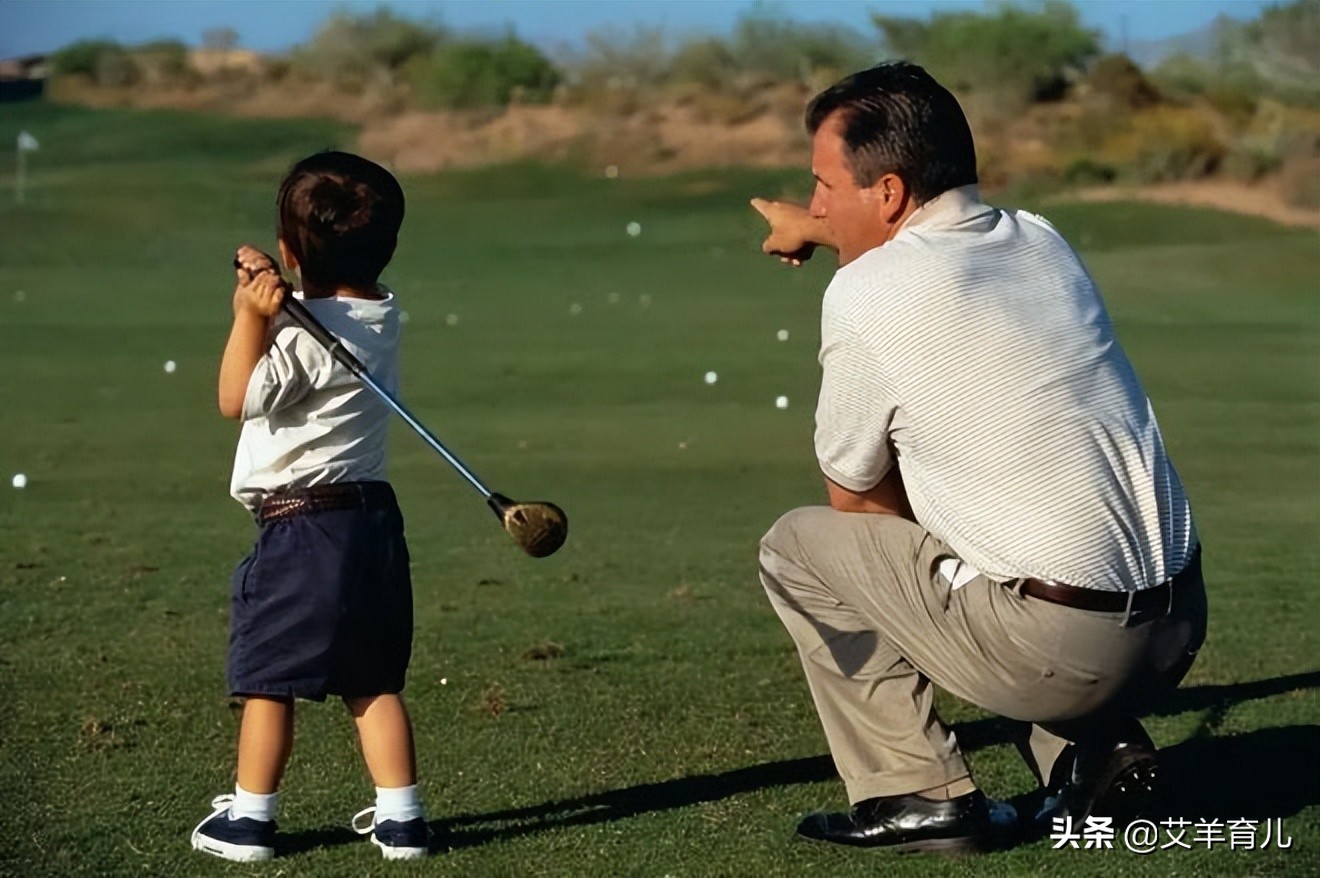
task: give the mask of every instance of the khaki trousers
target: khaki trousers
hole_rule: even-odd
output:
[[[828,507],[805,507],[784,514],[761,540],[760,577],[772,604],[796,644],[833,758],[852,801],[918,792],[970,776],[954,736],[934,712],[932,684],[996,714],[1034,724],[1024,753],[1039,779],[1048,779],[1055,761],[1069,743],[1102,734],[1181,681],[1204,638],[1206,610],[1198,558],[1175,581],[1170,609],[1138,614],[1085,611],[1023,596],[1012,587],[977,576],[956,590],[936,571],[942,560],[957,557],[947,545],[915,523],[890,515],[839,512]]]

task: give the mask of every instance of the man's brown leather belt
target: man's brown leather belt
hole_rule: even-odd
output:
[[[369,499],[381,490],[389,490],[388,484],[381,482],[350,482],[289,489],[269,495],[262,503],[257,514],[258,522],[263,525],[275,521],[306,513],[324,511],[358,508],[364,506]]]
[[[1046,582],[1033,578],[1007,583],[1011,587],[1018,585],[1022,594],[1041,600],[1083,610],[1106,612],[1122,612],[1129,609],[1129,592],[1107,591]],[[1131,596],[1131,611],[1138,612],[1153,609],[1164,609],[1168,607],[1174,580],[1169,580],[1160,585],[1135,592]]]

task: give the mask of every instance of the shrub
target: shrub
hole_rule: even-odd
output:
[[[424,57],[445,39],[446,31],[437,25],[419,23],[398,16],[384,6],[368,15],[356,16],[344,11],[334,14],[318,30],[308,45],[295,50],[293,64],[341,85],[360,86],[381,77],[390,78],[415,58]]]
[[[142,44],[133,51],[134,59],[148,80],[167,82],[180,82],[190,78],[189,53],[187,46],[179,40],[161,39]]]
[[[135,68],[126,48],[116,41],[94,39],[77,41],[53,53],[51,57],[52,70],[58,75],[85,75],[102,85],[126,85],[135,78]]]
[[[690,41],[680,46],[673,56],[670,66],[672,79],[679,83],[690,83],[714,90],[727,89],[740,72],[739,64],[727,42],[718,38],[704,38]]]
[[[1097,161],[1088,157],[1081,157],[1071,162],[1065,169],[1063,173],[1063,180],[1070,185],[1090,185],[1107,184],[1113,182],[1118,176],[1116,169],[1109,165]]]
[[[735,67],[743,71],[769,75],[782,81],[799,81],[815,85],[824,85],[847,74],[871,66],[878,59],[878,48],[848,28],[824,24],[808,23],[776,17],[774,7],[757,5],[738,20],[728,50]]]
[[[1001,6],[992,14],[971,11],[937,12],[927,21],[876,15],[872,19],[881,32],[890,55],[921,63],[945,86],[958,93],[988,93],[996,95],[1007,111],[1033,100],[1055,99],[1065,93],[1070,77],[1100,51],[1097,32],[1082,27],[1075,9],[1063,0],[1045,0],[1040,5],[1025,9],[1010,5]]]
[[[1214,172],[1225,157],[1226,147],[1217,135],[1210,119],[1197,109],[1162,106],[1133,116],[1127,130],[1109,139],[1100,152],[1097,161],[1127,170],[1142,182],[1163,182],[1197,178]]]
[[[1130,58],[1122,54],[1110,54],[1099,57],[1091,66],[1085,80],[1092,94],[1109,100],[1116,106],[1133,110],[1139,110],[1158,104],[1161,99],[1160,91],[1145,76],[1141,70]]]
[[[529,102],[547,101],[561,77],[553,64],[535,47],[510,34],[498,41],[467,39],[444,44],[425,57],[416,59],[408,67],[407,76],[419,103],[427,107],[468,108],[505,105],[514,99]]]
[[[589,32],[585,38],[585,49],[568,61],[570,84],[587,90],[606,89],[613,91],[633,90],[661,85],[669,77],[673,54],[660,28],[639,25],[631,30],[608,28]]]

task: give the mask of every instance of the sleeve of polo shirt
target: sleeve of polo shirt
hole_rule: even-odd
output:
[[[851,491],[863,492],[876,486],[895,463],[890,450],[889,433],[896,406],[884,381],[875,355],[862,344],[853,325],[842,315],[825,312],[822,316],[822,345],[821,352],[822,380],[816,415],[815,450],[821,470],[832,481]]]
[[[244,401],[242,415],[244,420],[271,415],[302,400],[313,390],[330,386],[334,378],[334,361],[322,345],[306,331],[292,324],[278,326],[271,346],[255,367],[249,381]]]

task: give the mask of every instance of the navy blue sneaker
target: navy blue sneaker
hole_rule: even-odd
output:
[[[267,861],[273,858],[276,822],[233,817],[231,811],[234,795],[221,795],[212,800],[213,813],[196,826],[190,838],[193,849],[232,861],[243,862]]]
[[[421,859],[428,855],[431,833],[426,821],[420,817],[405,821],[388,820],[377,822],[375,818],[376,807],[372,806],[356,814],[351,821],[353,829],[359,834],[371,836],[371,842],[380,849],[384,858],[391,860]]]

